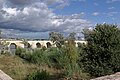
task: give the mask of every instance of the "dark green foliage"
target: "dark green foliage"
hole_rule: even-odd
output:
[[[44,54],[42,50],[38,49],[37,49],[33,51],[33,56],[32,54],[31,62],[34,63],[40,64],[40,62],[43,62],[43,54]]]
[[[25,59],[30,62],[32,57],[32,52],[27,50],[27,49],[22,48],[18,47],[16,50],[15,54],[24,59]]]
[[[57,58],[58,59],[60,52],[61,51],[57,48],[51,48],[49,49],[48,49],[45,53],[47,57],[48,58],[50,63],[51,63],[52,66],[57,67],[58,62]]]
[[[38,71],[33,73],[28,76],[27,80],[49,80],[50,76],[48,72],[47,73],[45,69],[45,72],[43,69],[42,71]]]
[[[28,50],[29,49],[18,48],[16,51],[16,55],[17,55],[22,58],[28,61],[29,62],[41,65],[47,64],[50,65],[49,63],[48,54],[45,53],[47,52],[42,49],[36,49],[32,51]]]
[[[45,53],[47,52],[41,49],[37,49],[33,51],[33,56],[32,54],[31,62],[34,63],[41,65],[48,64],[46,65],[51,65],[49,63],[48,54]]]
[[[117,71],[120,71],[120,48],[119,50],[120,46],[120,31],[117,27],[116,25],[112,25],[104,24],[102,25],[97,25],[95,29],[93,30],[88,30],[84,31],[85,38],[88,42],[87,46],[82,49],[84,49],[84,53],[81,56],[81,61],[80,61],[83,65],[84,69],[88,72],[93,76],[100,76],[109,74],[113,73]]]
[[[59,68],[65,69],[65,68],[70,62],[70,60],[67,53],[66,54],[66,50],[63,48],[61,48],[58,53],[57,55],[56,53],[56,57],[53,57],[56,59],[57,63],[56,63]]]
[[[76,47],[72,44],[68,43],[69,44],[64,45],[64,47],[57,49],[56,47],[56,49],[52,51],[52,55],[49,56],[52,58],[50,58],[53,62],[51,63],[55,63],[54,67],[55,66],[60,69],[64,69],[66,71],[64,73],[66,74],[64,75],[71,76],[74,74],[78,73],[80,70],[80,68],[77,62],[79,58],[78,56],[80,55],[77,53],[77,51]]]
[[[25,53],[26,50],[23,48],[18,47],[16,50],[15,54],[20,56],[22,54],[20,53]]]

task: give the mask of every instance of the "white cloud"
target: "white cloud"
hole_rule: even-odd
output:
[[[76,1],[85,2],[87,0],[70,0],[72,1]]]
[[[107,0],[107,3],[111,3],[120,1],[120,0]]]
[[[120,12],[110,12],[106,15],[111,16],[113,16],[119,13]]]
[[[112,10],[110,9],[115,9],[115,7],[110,7],[107,9]]]
[[[95,12],[91,15],[97,16],[101,13],[98,12]]]
[[[11,3],[8,4],[12,3],[10,4],[17,6],[22,6],[20,5],[24,6],[22,5],[28,5],[33,3],[37,3],[41,2],[46,4],[47,5],[52,5],[57,3],[59,5],[56,5],[56,7],[61,6],[63,7],[63,5],[66,6],[69,4],[69,0],[5,0]]]
[[[50,2],[44,3],[46,2],[42,2],[38,1],[40,2],[35,2],[28,5],[22,6],[22,8],[16,7],[7,6],[7,4],[3,5],[0,12],[0,26],[1,26],[0,28],[5,29],[10,29],[22,31],[26,31],[33,32],[35,31],[49,33],[47,32],[53,31],[57,31],[65,33],[69,33],[75,31],[73,32],[81,33],[81,32],[84,27],[88,27],[92,25],[90,22],[84,19],[81,19],[82,16],[86,14],[83,12],[82,12],[79,14],[73,14],[69,16],[57,15],[51,10],[53,9],[48,8],[48,3],[51,4],[54,2]],[[16,0],[11,0],[12,4],[13,2],[15,3],[14,4],[19,4],[17,3],[24,4],[22,3],[25,1],[21,0],[24,1],[21,3],[18,0],[18,3]],[[65,0],[53,0],[55,2],[57,1],[61,3]],[[15,32],[17,33],[19,31]],[[12,30],[8,30],[10,31]],[[15,1],[17,2],[15,2],[14,1]]]

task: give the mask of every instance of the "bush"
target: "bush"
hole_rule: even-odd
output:
[[[27,80],[49,80],[50,76],[48,72],[47,73],[45,69],[45,72],[43,69],[42,71],[38,71],[33,73],[29,75],[28,76]]]
[[[57,50],[56,49],[56,54],[54,56],[54,60],[56,60],[56,66],[61,69],[64,69],[65,72],[64,72],[66,76],[73,76],[75,74],[79,74],[80,68],[80,67],[77,62],[78,62],[79,58],[79,53],[78,55],[77,49],[74,44],[73,45],[70,41],[68,44],[64,45],[64,47],[60,48]]]
[[[32,55],[33,57],[32,51],[30,51],[26,49],[18,47],[16,50],[15,54],[24,59],[30,62],[31,62],[31,61]]]
[[[33,51],[33,56],[32,54],[31,62],[34,63],[41,65],[45,65],[48,64],[49,66],[49,62],[48,55],[47,54],[49,53],[45,53],[47,52],[41,49],[37,49]]]
[[[51,63],[50,63],[48,58],[49,54],[50,53],[46,53],[48,52],[48,50],[40,49],[35,49],[31,51],[31,50],[21,48],[17,48],[16,52],[16,56],[17,55],[22,58],[32,63],[38,64],[41,65],[49,65],[50,67]]]
[[[120,54],[120,48],[119,50],[120,46],[120,31],[117,27],[116,25],[112,25],[105,24],[101,25],[97,25],[96,28],[90,31],[90,30],[84,32],[85,38],[86,39],[88,43],[86,47],[83,48],[84,52],[81,56],[81,60],[80,61],[82,64],[85,70],[85,71],[89,72],[92,76],[101,76],[111,74],[115,72],[120,71],[120,58],[119,60]]]
[[[18,47],[16,50],[15,54],[19,56],[21,56],[21,54],[26,52],[27,51],[23,48]]]

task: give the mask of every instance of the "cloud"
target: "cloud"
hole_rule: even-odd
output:
[[[31,0],[6,0],[8,1],[12,3],[12,4],[19,5],[27,4],[31,2]]]
[[[82,2],[86,2],[86,0],[69,0],[72,1],[77,1]]]
[[[67,0],[44,0],[42,1],[50,5],[56,3],[65,3],[69,1]]]
[[[95,12],[91,15],[97,16],[101,13],[98,12]]]
[[[115,7],[110,7],[107,9],[112,10],[110,9],[115,9]]]
[[[119,13],[120,12],[110,12],[106,15],[111,16],[113,16]]]
[[[107,0],[106,3],[108,3],[119,2],[120,0]]]
[[[11,6],[8,2],[4,2],[4,3],[0,9],[0,28],[5,29],[2,31],[9,30],[7,31],[12,33],[10,34],[15,34],[11,32],[13,31],[11,30],[15,31],[16,30],[16,35],[19,36],[19,35],[18,34],[20,34],[27,32],[27,33],[29,32],[32,36],[33,32],[46,33],[53,31],[58,31],[64,33],[69,33],[75,31],[73,32],[81,33],[81,32],[84,27],[88,27],[92,26],[91,22],[81,18],[86,13],[82,12],[79,14],[73,14],[68,16],[60,15],[55,14],[52,9],[48,8],[48,4],[53,4],[55,2],[62,3],[65,1],[63,0],[49,0],[47,3],[47,0],[41,1],[35,0],[35,2],[33,2],[30,0],[31,2],[29,2],[29,3],[23,0],[10,0],[10,3],[14,4]],[[13,5],[21,5],[23,6],[15,6],[13,7]],[[17,35],[17,31],[18,33]]]
[[[44,3],[49,6],[50,5],[58,4],[56,6],[56,7],[59,6],[63,6],[61,5],[67,6],[69,2],[69,0],[7,0],[8,3],[9,1],[9,6],[11,3],[13,7],[13,5],[18,6],[20,7],[24,5],[29,5],[30,4],[31,5],[33,3],[37,3],[41,2]]]
[[[56,5],[56,9],[62,9],[66,6],[69,6],[71,4],[68,2],[66,2],[64,3],[57,6]]]

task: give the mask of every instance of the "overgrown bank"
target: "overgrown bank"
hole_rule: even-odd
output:
[[[71,33],[68,38],[64,38],[62,34],[54,32],[52,32],[50,33],[50,37],[51,41],[56,44],[57,47],[55,48],[44,48],[44,47],[40,49],[29,49],[17,48],[15,55],[1,55],[0,58],[1,64],[0,68],[13,78],[16,80],[26,80],[24,79],[31,80],[78,80],[88,80],[91,78],[106,75],[114,73],[120,71],[120,58],[119,60],[120,54],[120,29],[115,25],[104,24],[102,25],[97,25],[95,29],[92,30],[86,29],[83,30],[83,33],[87,42],[87,44],[80,44],[80,42],[77,48],[75,45],[75,41],[74,43],[75,37],[75,33]],[[65,42],[66,40],[67,42],[67,43]]]

